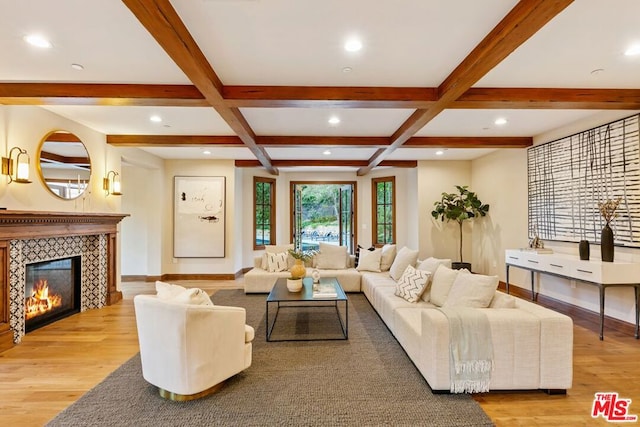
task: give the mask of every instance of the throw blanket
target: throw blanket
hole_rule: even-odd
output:
[[[454,393],[471,393],[488,392],[493,366],[493,347],[489,322],[486,316],[480,309],[463,307],[441,307],[440,310],[448,317],[450,334],[450,380],[451,384],[450,391]]]

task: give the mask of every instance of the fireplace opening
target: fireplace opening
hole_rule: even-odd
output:
[[[25,292],[25,331],[29,332],[80,311],[81,291],[81,256],[66,258],[27,264],[26,269]]]

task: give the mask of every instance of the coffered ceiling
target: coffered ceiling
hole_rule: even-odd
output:
[[[39,106],[106,134],[108,144],[138,147],[166,159],[235,159],[238,166],[262,166],[274,174],[283,168],[324,166],[366,174],[375,167],[389,165],[412,167],[421,159],[471,160],[497,149],[523,148],[532,144],[532,137],[609,109],[621,117],[640,111],[640,55],[625,55],[625,50],[640,43],[640,3],[636,0],[406,0],[373,2],[365,0],[95,0],[25,0],[0,2],[0,104]],[[51,48],[36,48],[24,42],[25,35],[39,34],[51,41]],[[350,52],[343,47],[353,37],[363,43],[360,51]],[[506,118],[506,124],[495,125],[496,118]],[[329,124],[332,116],[341,122]]]

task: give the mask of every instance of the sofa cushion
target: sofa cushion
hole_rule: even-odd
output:
[[[354,266],[357,267],[359,262],[360,252],[361,250],[365,250],[365,248],[358,244],[355,253],[355,262]],[[368,251],[372,251],[376,249],[374,248],[376,247],[372,246],[366,249]]]
[[[343,269],[347,268],[347,246],[338,246],[320,242],[319,245],[320,249],[316,256],[316,267],[322,269]]]
[[[516,300],[513,296],[497,291],[496,291],[489,305],[489,308],[516,308]]]
[[[498,277],[471,273],[466,270],[461,270],[452,285],[443,307],[462,307],[487,308],[495,294],[498,284]]]
[[[380,264],[382,249],[378,248],[371,251],[362,252],[360,255],[359,262],[356,268],[359,271],[365,271],[380,272]]]
[[[459,270],[454,270],[440,264],[433,275],[430,291],[430,301],[437,306],[442,306],[445,302],[452,286],[459,273]]]
[[[288,270],[288,252],[282,252],[280,253],[267,253],[267,271],[272,272],[280,272]]]
[[[390,276],[395,280],[399,280],[404,273],[407,267],[415,265],[418,257],[418,250],[411,250],[405,246],[398,252],[389,270]]]
[[[382,248],[380,267],[381,271],[388,271],[390,268],[395,258],[396,254],[396,244],[385,244]]]
[[[407,266],[397,283],[395,291],[395,295],[401,297],[406,300],[413,303],[418,301],[420,297],[426,288],[430,274],[429,272],[422,270],[416,270],[412,265]]]

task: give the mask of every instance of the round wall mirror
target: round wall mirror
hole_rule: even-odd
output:
[[[63,199],[74,199],[82,195],[89,186],[91,171],[90,157],[86,148],[80,139],[72,133],[63,131],[53,131],[46,135],[41,142],[37,155],[37,163],[39,174],[45,186],[52,194]]]

